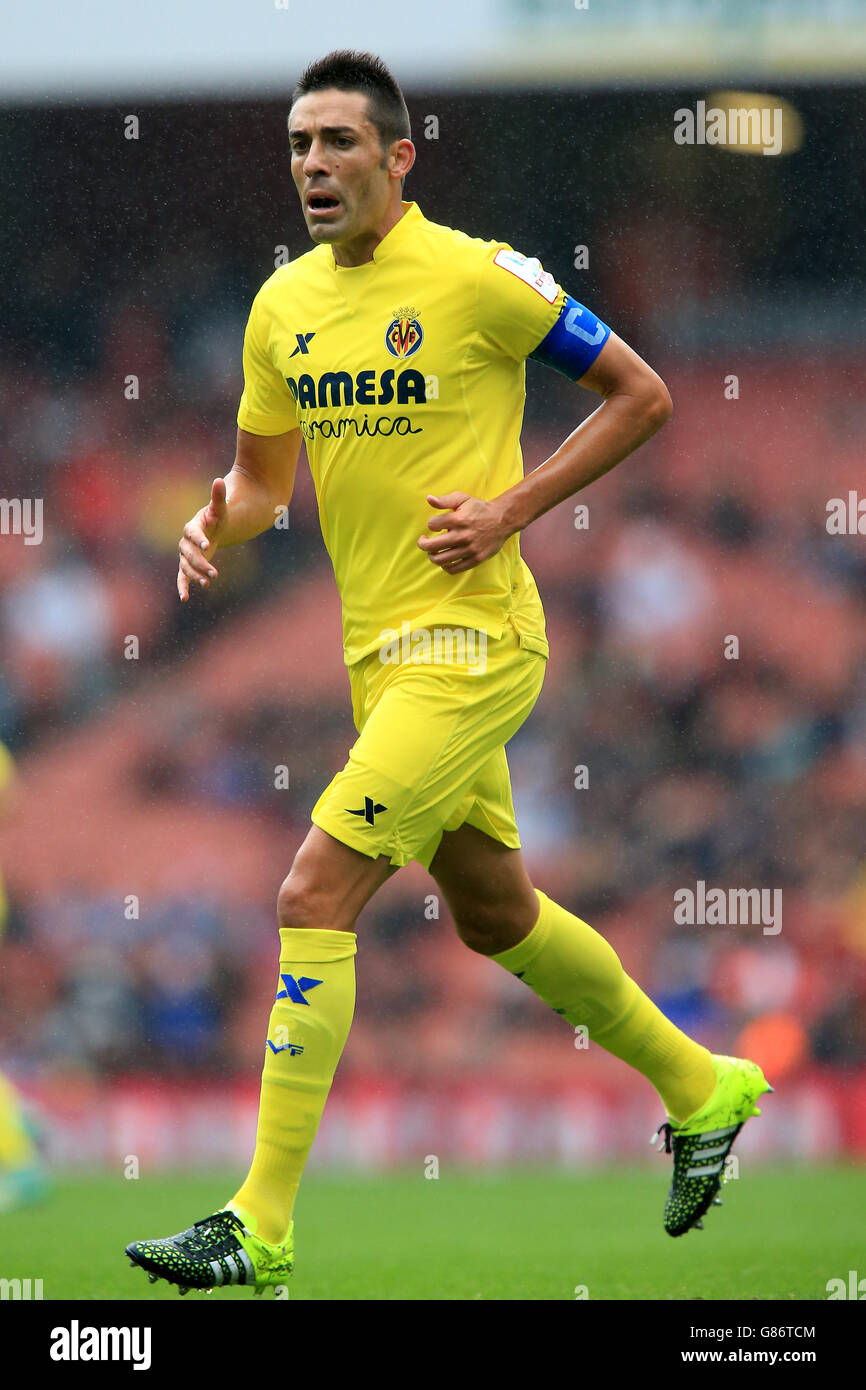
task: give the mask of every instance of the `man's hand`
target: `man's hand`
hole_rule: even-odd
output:
[[[222,478],[217,478],[213,481],[210,501],[185,526],[178,547],[180,557],[177,581],[177,589],[182,602],[188,601],[190,582],[205,588],[219,574],[211,561],[219,543],[219,536],[228,518],[228,508],[226,494],[226,481]]]
[[[421,536],[418,541],[419,547],[428,553],[430,561],[453,575],[473,568],[498,552],[511,533],[503,520],[501,510],[496,501],[484,501],[461,492],[453,492],[441,496],[427,495],[429,505],[448,509],[444,513],[430,518],[427,530],[444,533],[437,536]]]

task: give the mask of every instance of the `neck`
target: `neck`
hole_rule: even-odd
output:
[[[343,242],[332,244],[335,265],[346,268],[359,266],[373,260],[375,250],[383,239],[402,217],[405,211],[402,205],[402,201],[398,199],[395,203],[391,204],[376,225]]]

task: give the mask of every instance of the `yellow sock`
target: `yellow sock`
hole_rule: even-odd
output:
[[[37,1151],[25,1123],[18,1093],[8,1080],[0,1073],[0,1166],[12,1169],[25,1168],[37,1161]]]
[[[300,1180],[351,1025],[354,1010],[356,934],[337,930],[281,928],[280,976],[277,997],[270,1016],[263,1073],[255,1153],[246,1180],[227,1205],[239,1213],[250,1229],[266,1241],[281,1244],[287,1233]]]
[[[675,1027],[627,975],[611,945],[591,927],[536,889],[541,908],[537,923],[523,942],[491,958],[529,985],[543,1001],[573,1024],[586,1026],[590,1039],[646,1076],[659,1093],[669,1117],[681,1123],[707,1102],[717,1082],[710,1052]]]

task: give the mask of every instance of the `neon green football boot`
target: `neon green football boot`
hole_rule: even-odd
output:
[[[181,1296],[193,1289],[209,1291],[220,1286],[241,1285],[253,1286],[256,1294],[261,1294],[266,1287],[285,1284],[294,1267],[293,1221],[283,1244],[270,1244],[250,1231],[239,1216],[231,1209],[225,1209],[195,1223],[191,1228],[171,1237],[133,1242],[125,1248],[131,1264],[145,1269],[152,1284],[160,1278],[178,1286]]]
[[[664,1131],[664,1151],[673,1154],[673,1178],[664,1207],[664,1229],[675,1238],[693,1228],[703,1229],[702,1219],[711,1205],[723,1205],[719,1193],[726,1161],[735,1140],[747,1119],[762,1113],[755,1103],[760,1094],[774,1091],[756,1064],[748,1060],[712,1054],[717,1080],[716,1087],[706,1104],[680,1125],[669,1117],[652,1136],[651,1143]]]

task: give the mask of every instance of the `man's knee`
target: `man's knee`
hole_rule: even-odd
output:
[[[277,897],[277,915],[280,928],[314,928],[351,931],[356,919],[340,906],[333,885],[324,883],[317,875],[307,872],[297,861],[281,886]]]
[[[530,933],[537,916],[537,901],[530,905],[527,901],[512,903],[482,901],[474,900],[457,905],[452,911],[458,936],[471,950],[486,956],[491,956],[514,947]]]

